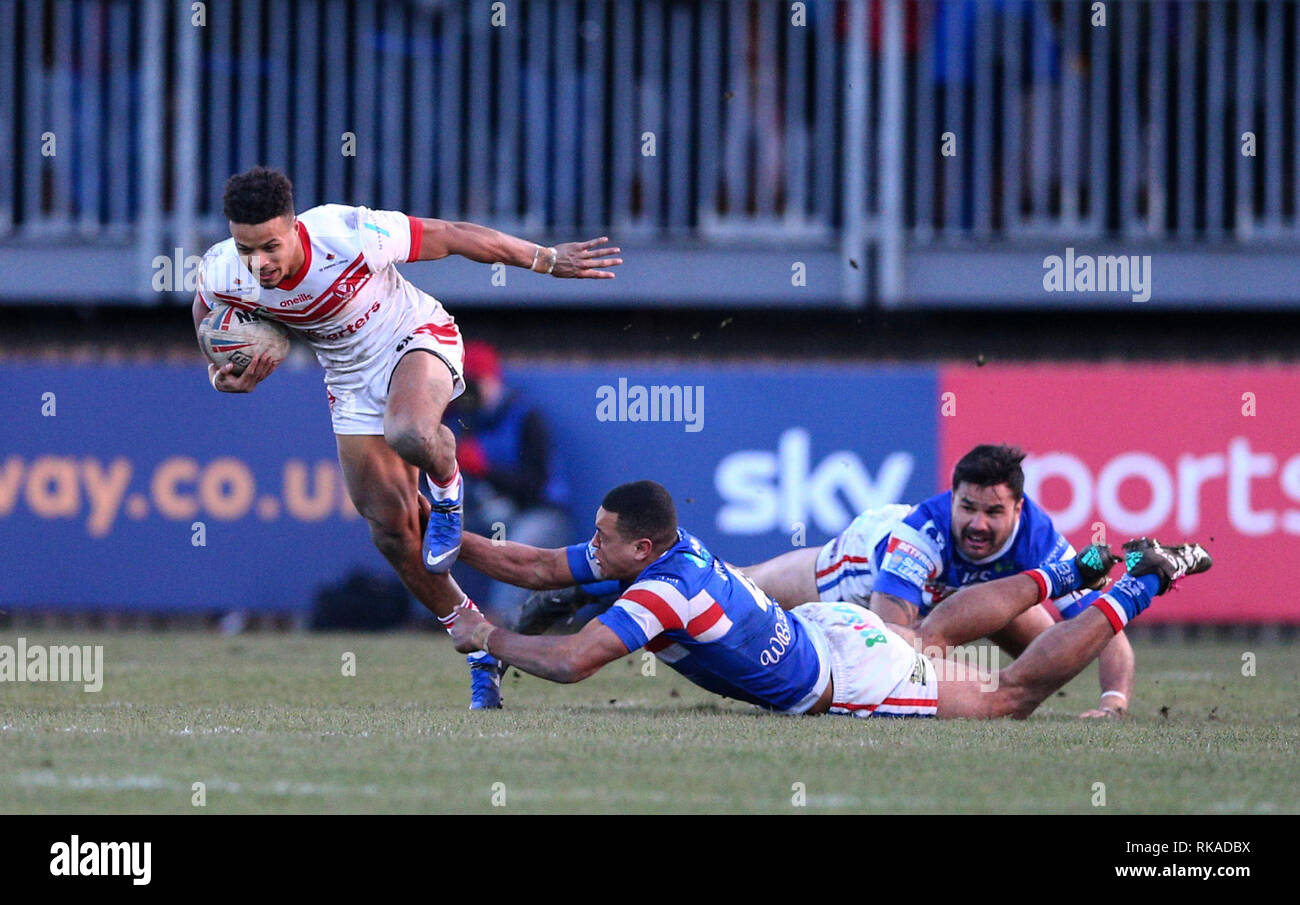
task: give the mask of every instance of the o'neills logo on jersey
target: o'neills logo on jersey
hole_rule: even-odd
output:
[[[310,300],[313,296],[309,293],[302,293],[286,300],[281,301],[279,304],[280,308],[288,307]]]
[[[78,835],[72,835],[69,842],[56,842],[49,849],[53,857],[50,863],[50,873],[54,876],[132,876],[132,884],[138,886],[149,885],[151,878],[151,842],[81,842]]]

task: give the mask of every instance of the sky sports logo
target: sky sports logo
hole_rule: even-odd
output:
[[[1060,532],[1067,534],[1087,527],[1094,515],[1113,530],[1130,537],[1149,534],[1171,522],[1184,535],[1201,530],[1207,518],[1224,514],[1236,533],[1249,538],[1277,534],[1300,535],[1300,453],[1283,459],[1273,453],[1254,449],[1248,436],[1229,437],[1222,452],[1183,453],[1174,458],[1140,450],[1125,451],[1100,463],[1095,469],[1074,452],[1054,450],[1028,456],[1024,463],[1024,492],[1046,509]],[[1284,500],[1297,504],[1294,508],[1276,505]]]
[[[775,450],[741,449],[727,455],[715,466],[714,485],[722,502],[715,519],[717,529],[731,535],[758,535],[773,531],[788,531],[801,525],[832,536],[844,530],[858,513],[903,500],[917,465],[917,456],[906,450],[887,451],[875,472],[852,450],[838,450],[813,460],[813,433],[805,427],[791,427],[780,433]]]

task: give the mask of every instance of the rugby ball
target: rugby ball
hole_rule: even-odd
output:
[[[260,317],[255,313],[218,303],[200,322],[198,332],[201,348],[208,359],[219,368],[230,362],[234,364],[233,375],[239,376],[259,352],[266,352],[277,364],[287,357],[290,347],[290,333],[284,326]]]

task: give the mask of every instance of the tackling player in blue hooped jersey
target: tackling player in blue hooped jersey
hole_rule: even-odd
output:
[[[952,489],[912,507],[896,503],[861,513],[843,533],[820,548],[803,548],[743,569],[756,583],[786,608],[811,600],[852,602],[866,606],[890,624],[907,628],[926,620],[935,605],[960,588],[1010,575],[1074,555],[1074,551],[1039,505],[1023,494],[1025,452],[1007,445],[976,445],[953,468]],[[1097,707],[1080,714],[1085,717],[1123,717],[1134,690],[1134,654],[1126,636],[1121,631],[1098,657],[1101,697]],[[1034,606],[990,637],[1002,649],[1014,658],[1055,621],[1043,606]],[[1080,592],[1054,602],[1066,618],[1078,611]],[[970,635],[960,623],[961,610],[949,607],[944,618],[957,622],[956,634]],[[928,627],[937,639],[945,634]]]
[[[996,674],[919,651],[870,611],[851,603],[813,602],[785,611],[740,571],[717,559],[695,538],[678,527],[675,506],[666,489],[651,481],[638,481],[611,489],[596,514],[595,533],[589,544],[551,550],[464,534],[460,559],[499,580],[531,588],[558,588],[606,577],[625,585],[615,605],[570,636],[527,636],[492,625],[473,609],[458,613],[451,635],[459,652],[484,651],[531,674],[557,682],[576,682],[643,646],[693,682],[710,691],[777,711],[813,714],[829,712],[859,716],[1024,717],[1095,658],[1117,632],[1181,576],[1208,570],[1212,561],[1198,544],[1167,548],[1145,538],[1125,544],[1127,573],[1108,593],[1088,595],[1073,618],[1043,631],[1010,666]],[[1047,597],[1056,599],[1102,581],[1118,559],[1103,545],[1092,545],[1079,556],[962,589],[934,608],[939,618],[958,601],[969,630],[988,635]]]

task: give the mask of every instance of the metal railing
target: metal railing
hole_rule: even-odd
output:
[[[219,200],[225,177],[259,162],[282,166],[294,179],[300,207],[336,200],[477,221],[532,235],[611,232],[624,241],[694,252],[741,242],[755,251],[831,250],[837,272],[821,291],[853,304],[907,300],[907,257],[915,251],[1070,241],[1149,241],[1219,249],[1295,247],[1300,238],[1300,16],[1296,2],[928,0],[715,0],[556,0],[552,2],[253,0],[192,4],[154,0],[8,0],[0,3],[0,151],[0,257],[51,242],[135,251],[134,287],[156,254],[200,247],[225,235]],[[0,297],[23,296],[24,286],[8,284]]]

